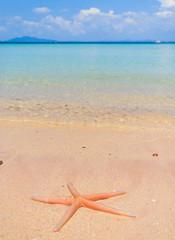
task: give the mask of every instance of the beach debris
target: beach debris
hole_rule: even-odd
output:
[[[154,221],[153,226],[159,225],[159,222],[155,222]]]
[[[130,217],[136,217],[135,214],[134,214],[130,212],[126,212],[118,210],[112,207],[110,207],[94,202],[95,201],[109,198],[127,193],[123,191],[117,191],[110,193],[102,193],[87,195],[80,195],[78,191],[73,187],[72,183],[69,183],[67,186],[70,192],[73,196],[75,198],[69,197],[62,197],[46,198],[32,197],[32,201],[33,200],[41,202],[53,204],[57,204],[70,205],[70,206],[63,217],[61,219],[57,226],[55,227],[54,231],[56,232],[60,230],[64,225],[73,215],[80,207],[84,207],[100,211],[117,215],[125,216]]]
[[[81,147],[85,149],[87,147],[83,146]]]
[[[156,202],[156,199],[152,199],[152,202]]]
[[[156,156],[157,158],[158,154],[157,153],[153,153],[152,156]]]
[[[1,161],[0,159],[0,165],[4,164],[3,163],[2,159]]]

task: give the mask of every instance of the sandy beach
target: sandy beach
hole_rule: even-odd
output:
[[[0,25],[0,190],[0,240],[175,240],[175,66],[175,36],[174,32],[175,20],[175,0],[141,1],[92,1],[65,1],[40,1],[36,6],[36,1],[7,1],[0,3],[2,10]],[[102,193],[114,193],[120,191],[127,193],[107,199],[99,200],[95,203],[89,203],[86,195]],[[59,204],[51,204],[35,201],[39,198],[59,197],[66,197],[67,203],[72,203],[73,207]],[[76,207],[80,207],[64,226],[60,229],[60,219]],[[71,183],[84,198],[78,195],[72,201],[70,187]],[[109,214],[109,210],[115,214],[118,209],[131,217]],[[106,212],[97,211],[85,207],[100,207]],[[100,203],[108,207],[101,207]],[[60,230],[54,233],[55,228]]]
[[[106,128],[60,126],[44,124],[23,122],[0,121],[0,158],[1,162],[0,171],[1,194],[0,199],[0,240],[28,240],[69,239],[73,240],[82,239],[89,240],[93,239],[128,240],[157,240],[174,239],[175,233],[174,223],[175,215],[174,211],[175,193],[175,163],[174,159],[175,153],[175,135],[157,131],[129,130],[106,127]],[[136,218],[128,218],[82,208],[77,211],[74,215],[58,233],[53,232],[54,228],[64,214],[68,207],[63,205],[53,205],[36,202],[31,200],[31,196],[71,196],[67,186],[68,182],[72,182],[79,192],[83,194],[110,192],[114,190],[126,190],[126,194],[106,200],[100,202],[124,211],[130,211],[136,213]],[[156,152],[157,156],[153,156]]]

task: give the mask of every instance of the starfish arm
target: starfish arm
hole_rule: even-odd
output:
[[[59,223],[57,225],[54,230],[56,232],[60,230],[63,226],[73,215],[78,209],[80,207],[80,203],[78,199],[68,208],[68,209],[65,214],[61,219]]]
[[[69,190],[74,197],[78,197],[80,195],[76,189],[74,188],[72,183],[69,183],[67,186]]]
[[[48,198],[32,197],[31,199],[35,201],[43,202],[45,203],[56,204],[71,205],[74,201],[74,199],[69,197],[62,197]]]
[[[114,208],[102,205],[102,204],[97,203],[84,199],[82,199],[82,206],[92,209],[105,212],[117,215],[132,217],[136,217],[135,214],[134,214],[130,212],[128,212],[120,211]]]
[[[82,197],[88,200],[95,201],[103,199],[105,199],[113,197],[127,193],[123,191],[115,191],[111,193],[103,193],[95,194],[87,195],[83,195]]]

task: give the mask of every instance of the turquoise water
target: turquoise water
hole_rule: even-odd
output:
[[[70,121],[113,122],[117,121],[120,116],[124,117],[150,115],[161,115],[175,117],[175,44],[0,44],[0,115],[5,116],[17,116],[39,118],[58,119],[64,122]]]

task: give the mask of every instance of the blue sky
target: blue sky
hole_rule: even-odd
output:
[[[62,1],[58,0],[2,0],[0,3],[0,40],[5,40],[16,37],[20,37],[26,35],[41,38],[53,39],[63,41],[109,41],[132,40],[145,40],[147,39],[154,40],[175,41],[175,0],[88,0],[84,1],[80,0],[66,0]]]

